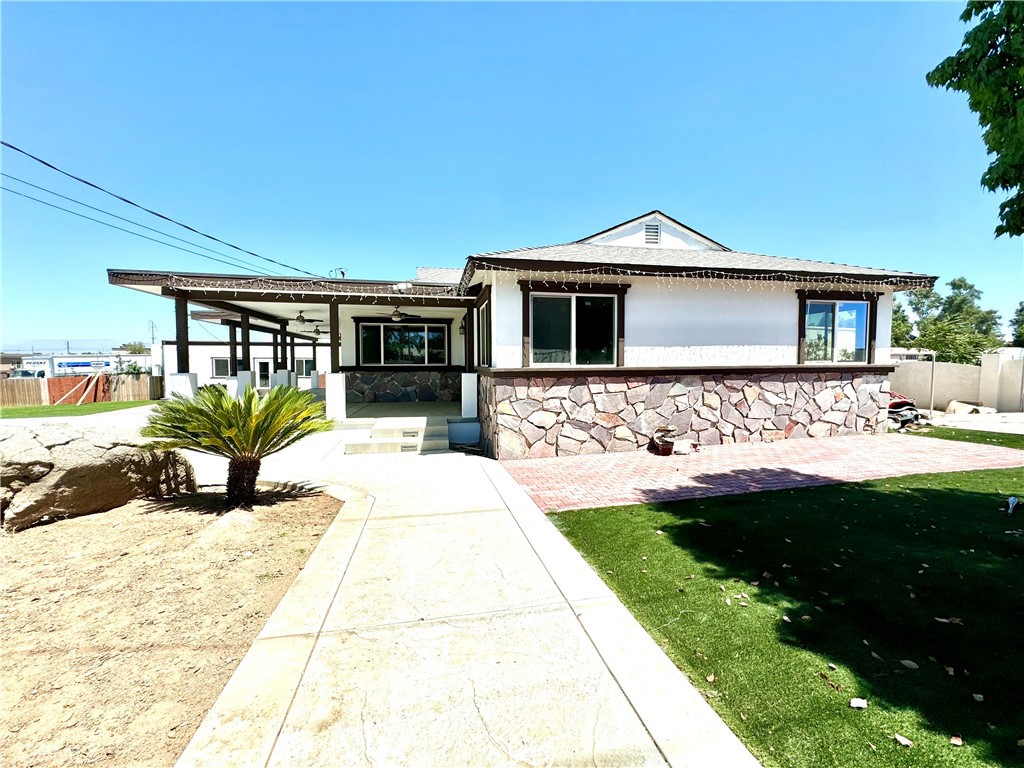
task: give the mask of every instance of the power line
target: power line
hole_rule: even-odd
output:
[[[5,177],[84,207],[155,233],[224,257],[238,263],[239,266],[255,268],[257,266],[243,260],[170,234],[118,215],[56,192],[47,188],[37,185],[6,173],[0,173],[1,176]]]
[[[0,141],[0,145],[16,151],[45,166],[79,182],[84,184],[153,215],[184,228],[201,236],[260,259],[312,277],[322,277],[315,274],[253,252],[203,232],[181,222],[139,204],[129,199],[112,192],[96,184],[68,172],[6,141]]]
[[[36,202],[71,214],[120,231],[172,248],[199,256],[203,258],[237,268],[239,268],[238,264],[215,258],[211,256],[156,239],[94,218],[56,205],[0,185],[0,189]],[[242,267],[249,271],[266,276],[273,276],[268,273],[249,267]]]

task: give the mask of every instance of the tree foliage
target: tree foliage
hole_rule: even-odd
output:
[[[122,344],[120,348],[127,353],[136,354],[146,354],[150,351],[148,347],[143,341],[135,341],[131,342],[127,342]]]
[[[1024,301],[1019,303],[1010,323],[1012,338],[1010,344],[1016,347],[1024,347]]]
[[[898,347],[908,347],[912,345],[914,341],[913,336],[913,324],[904,308],[901,304],[894,302],[893,307],[891,329],[891,346]]]
[[[147,447],[160,449],[185,448],[228,458],[227,500],[230,507],[251,506],[255,500],[255,485],[262,459],[287,447],[307,435],[332,429],[334,423],[324,417],[324,404],[313,402],[313,393],[279,385],[262,397],[251,387],[239,398],[232,397],[223,386],[202,387],[192,399],[178,394],[157,404],[142,431],[143,436],[160,439]]]
[[[995,230],[995,235],[1024,235],[1024,101],[1024,3],[999,0],[970,0],[960,18],[965,23],[977,22],[965,35],[960,50],[940,63],[926,77],[929,85],[967,93],[969,108],[977,114],[987,150],[994,158],[981,178],[982,185],[989,190],[1010,192],[1009,196],[999,206],[1000,223]]]
[[[999,334],[1000,315],[994,310],[984,310],[979,304],[982,294],[974,285],[961,276],[948,282],[949,292],[945,297],[932,288],[919,289],[908,294],[907,301],[911,309],[917,316],[917,338],[909,345],[915,348],[936,350],[938,361],[976,364],[981,353],[1002,345],[1003,341]],[[894,310],[894,330],[896,326],[896,314]]]

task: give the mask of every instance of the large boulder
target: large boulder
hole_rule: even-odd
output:
[[[19,530],[45,519],[56,519],[105,511],[142,497],[162,497],[196,490],[194,472],[188,461],[175,451],[148,451],[139,447],[146,441],[134,431],[122,428],[82,428],[65,423],[39,426],[0,426],[0,521],[6,530]]]

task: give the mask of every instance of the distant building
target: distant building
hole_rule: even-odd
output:
[[[108,353],[85,353],[22,355],[20,368],[31,371],[37,375],[42,372],[44,378],[78,375],[87,375],[95,373],[117,373],[122,371],[133,363],[144,372],[152,367],[152,357],[150,353],[140,354],[127,353],[121,350],[113,350]]]

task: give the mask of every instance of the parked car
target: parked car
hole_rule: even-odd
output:
[[[45,378],[45,371],[33,371],[25,369],[14,369],[9,372],[9,378]]]

